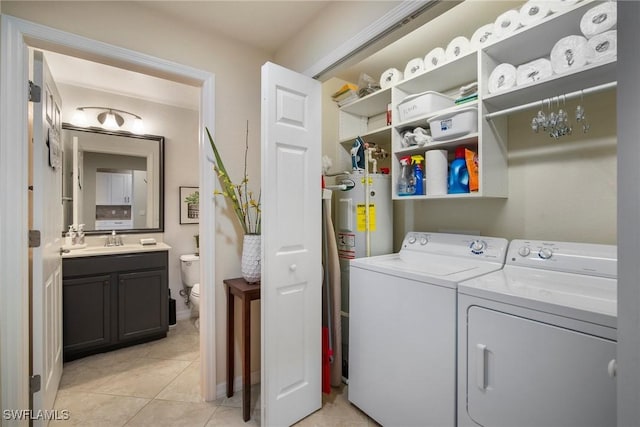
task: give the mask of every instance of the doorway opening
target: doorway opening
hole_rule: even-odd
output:
[[[0,208],[0,233],[3,237],[0,247],[3,271],[15,280],[14,286],[0,286],[0,310],[3,314],[0,329],[3,345],[0,349],[0,367],[2,408],[28,408],[29,336],[28,247],[26,239],[28,224],[27,168],[29,163],[27,148],[27,110],[28,102],[25,89],[28,85],[28,47],[35,48],[94,61],[193,86],[200,89],[198,118],[199,184],[201,191],[212,193],[214,183],[205,154],[208,145],[205,141],[204,126],[214,131],[214,77],[211,73],[81,37],[8,16],[2,15],[2,61],[0,65],[0,87],[3,94],[0,104],[0,121],[2,129],[0,133],[0,164],[3,171],[3,202]],[[215,296],[213,290],[214,266],[205,264],[201,266],[201,284],[200,357],[203,362],[200,374],[202,399],[209,400],[216,398],[215,351]],[[199,224],[200,255],[214,259],[214,220]],[[214,219],[213,202],[203,202],[200,207],[201,216]],[[21,145],[14,141],[25,141]]]

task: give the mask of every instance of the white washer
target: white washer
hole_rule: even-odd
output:
[[[456,406],[456,289],[458,282],[500,269],[503,265],[508,243],[506,239],[452,234],[410,232],[405,236],[400,253],[352,260],[350,267],[350,311],[349,400],[382,425],[395,426],[451,426],[455,424]]]
[[[616,425],[616,396],[615,373],[616,337],[617,265],[616,246],[527,240],[514,240],[510,244],[504,269],[459,284],[458,292],[458,425],[467,427],[528,426],[600,427]]]

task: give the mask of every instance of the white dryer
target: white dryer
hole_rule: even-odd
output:
[[[456,290],[458,282],[502,269],[508,243],[506,239],[452,234],[409,232],[405,237],[399,253],[352,260],[350,267],[350,311],[349,400],[382,425],[393,426],[452,426],[456,423]]]
[[[617,246],[527,240],[514,240],[510,244],[504,269],[460,284],[458,290],[458,426],[511,427],[515,426],[598,427],[616,425],[616,395],[615,372],[616,342]]]

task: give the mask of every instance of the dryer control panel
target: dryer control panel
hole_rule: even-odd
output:
[[[508,240],[501,238],[483,236],[443,233],[417,232],[413,231],[406,234],[400,252],[416,252],[461,257],[477,258],[504,263],[508,244]]]
[[[608,245],[550,241],[526,240],[512,240],[509,247],[506,264],[513,265],[574,273],[613,278],[617,278],[617,247],[613,245]]]

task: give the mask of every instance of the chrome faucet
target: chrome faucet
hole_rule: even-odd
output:
[[[105,242],[105,246],[107,247],[116,246],[123,246],[123,243],[122,236],[118,235],[116,235],[116,231],[112,230],[111,234],[108,236]]]

